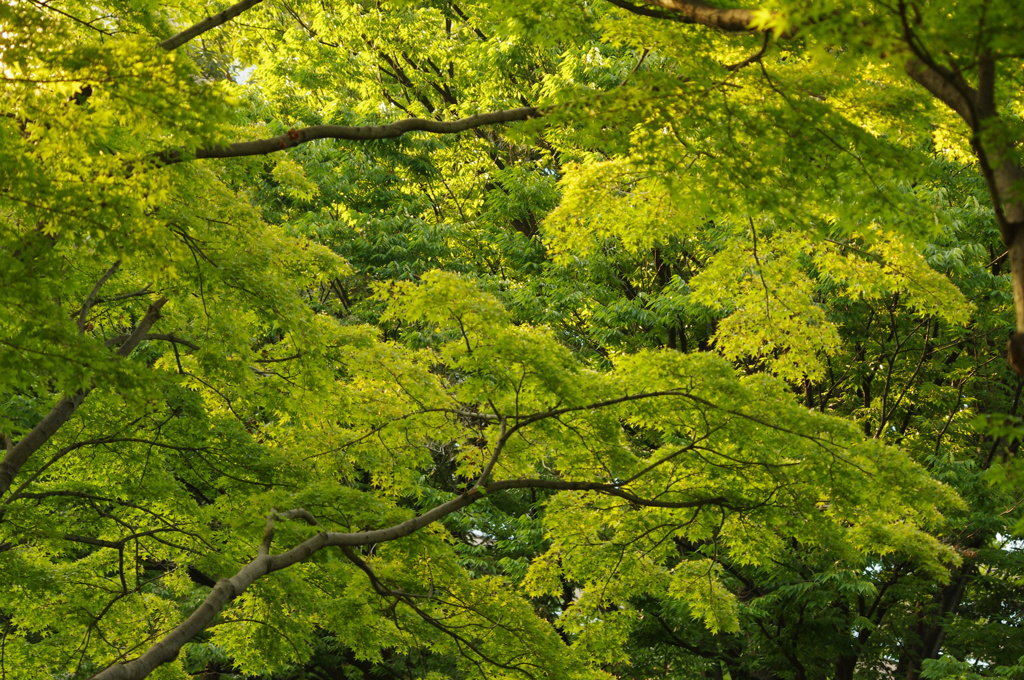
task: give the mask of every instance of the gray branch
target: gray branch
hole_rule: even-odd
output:
[[[78,316],[78,327],[80,332],[84,332],[88,313],[95,301],[99,291],[106,282],[116,273],[122,263],[118,259],[101,277],[90,291],[85,300]]]
[[[194,38],[227,22],[254,6],[260,3],[264,0],[244,0],[220,12],[197,23],[185,30],[159,43],[159,47],[167,51],[171,51],[190,41]]]
[[[0,497],[7,493],[15,477],[31,455],[41,448],[71,417],[92,389],[87,387],[74,394],[62,397],[46,416],[16,444],[8,450],[0,464]],[[162,298],[152,304],[146,314],[133,332],[116,351],[117,356],[126,357],[144,338],[152,326],[160,317],[160,310],[168,299]]]

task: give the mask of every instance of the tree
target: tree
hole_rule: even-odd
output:
[[[2,671],[15,677],[179,677],[200,673],[388,672],[395,676],[691,677],[701,674],[760,677],[918,676],[942,650],[1009,667],[1017,658],[978,645],[976,620],[1004,616],[1011,650],[1022,648],[1005,601],[1018,596],[1016,557],[998,544],[1016,514],[1006,489],[984,485],[985,470],[1016,453],[1019,384],[991,359],[1009,308],[980,192],[988,191],[1015,272],[1019,204],[1012,7],[983,2],[946,13],[915,5],[731,10],[675,2],[565,5],[241,3],[205,21],[199,7],[30,3],[2,9],[4,258],[2,526]],[[985,189],[963,176],[970,154],[978,157]],[[926,672],[963,673],[951,657]]]

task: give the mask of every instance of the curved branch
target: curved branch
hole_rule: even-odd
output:
[[[385,529],[354,533],[322,532],[279,555],[270,555],[268,535],[272,539],[273,519],[300,515],[299,509],[285,513],[270,515],[258,555],[230,578],[219,580],[202,604],[184,621],[140,656],[126,663],[113,665],[93,676],[92,680],[142,680],[158,667],[175,659],[184,645],[208,627],[224,606],[247,590],[257,579],[270,573],[281,570],[305,560],[323,548],[331,546],[356,546],[389,541],[406,536],[431,523],[476,501],[484,495],[480,490],[474,490],[438,506],[419,516]]]
[[[148,333],[141,339],[146,340],[160,340],[169,342],[173,344],[179,344],[195,351],[201,350],[200,346],[193,342],[187,340],[178,336],[173,333],[163,334],[158,334]],[[117,344],[125,341],[130,336],[126,335],[120,335],[110,338],[105,342],[109,345]]]
[[[453,121],[446,122],[415,118],[410,118],[383,125],[369,126],[318,125],[297,129],[293,129],[282,135],[267,139],[236,143],[221,147],[198,148],[193,157],[178,149],[163,152],[157,155],[158,160],[163,166],[192,159],[244,157],[269,154],[319,139],[355,140],[360,141],[395,138],[413,131],[422,131],[437,134],[452,134],[483,126],[526,120],[542,116],[543,112],[538,107],[522,107],[520,108],[479,114]]]
[[[972,131],[976,131],[978,122],[975,116],[974,103],[972,99],[976,97],[976,92],[953,73],[936,64],[928,62],[918,57],[908,60],[905,65],[905,69],[908,75],[961,117]]]
[[[771,38],[772,34],[769,32],[765,32],[762,46],[759,50],[739,62],[729,65],[725,65],[725,70],[732,72],[738,71],[752,64],[760,61],[766,54],[771,42]]]
[[[479,500],[491,492],[515,488],[543,488],[561,490],[591,490],[621,497],[637,504],[653,507],[691,508],[714,504],[728,507],[724,497],[673,502],[642,499],[612,484],[534,479],[499,481],[477,487],[414,518],[387,528],[353,533],[321,532],[285,552],[275,555],[269,553],[275,519],[300,519],[312,524],[318,524],[311,514],[300,508],[270,515],[257,556],[231,577],[219,580],[202,604],[184,621],[140,656],[126,663],[113,665],[95,675],[91,680],[142,680],[159,666],[175,659],[183,646],[210,625],[224,606],[247,590],[258,578],[302,562],[325,547],[347,548],[392,541],[409,535],[430,524]]]

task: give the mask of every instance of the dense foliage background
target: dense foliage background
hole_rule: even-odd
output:
[[[1018,463],[1022,381],[1004,358],[1024,329],[1024,284],[1015,310],[1013,277],[1024,282],[1021,15],[1013,0],[878,3],[776,2],[759,9],[722,9],[692,1],[247,0],[231,8],[193,2],[30,0],[0,5],[0,435],[0,678],[472,678],[816,680],[1014,677],[1024,674],[1024,570]]]

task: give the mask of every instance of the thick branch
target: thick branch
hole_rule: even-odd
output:
[[[479,114],[448,122],[411,118],[384,125],[364,126],[319,125],[290,130],[286,134],[267,139],[236,143],[223,147],[202,148],[195,152],[194,158],[224,158],[263,155],[279,151],[318,139],[356,140],[360,141],[393,138],[415,131],[423,131],[438,134],[452,134],[483,126],[532,119],[542,115],[542,111],[535,107],[523,107],[515,109]],[[171,164],[187,160],[187,156],[179,149],[160,153],[158,157],[163,164]]]
[[[129,337],[124,342],[115,353],[117,356],[126,357],[133,351],[142,340],[146,339],[149,331],[155,323],[161,317],[160,312],[163,306],[168,301],[167,298],[161,298],[152,304],[148,309],[146,314]]]
[[[171,51],[190,41],[194,38],[227,22],[254,6],[260,3],[264,0],[244,0],[215,15],[207,18],[195,24],[189,28],[159,43],[159,47],[167,51]]]
[[[754,19],[754,11],[747,9],[723,9],[712,6],[699,0],[642,0],[646,4],[674,12],[686,23],[692,23],[710,27],[729,32],[749,32]],[[615,2],[619,7],[624,6]]]
[[[562,490],[590,490],[622,497],[638,504],[654,507],[690,508],[708,505],[726,505],[723,497],[674,502],[646,500],[633,495],[612,484],[533,479],[499,481],[477,487],[416,517],[388,528],[353,533],[321,532],[287,551],[276,555],[268,554],[275,519],[300,519],[312,524],[319,524],[303,509],[271,514],[257,557],[228,579],[221,579],[200,606],[183,622],[139,657],[126,663],[113,665],[93,676],[92,680],[142,680],[159,666],[176,658],[183,645],[207,628],[224,606],[240,595],[260,577],[304,561],[323,548],[330,547],[346,548],[388,542],[407,536],[432,523],[475,502],[491,492],[515,488],[542,488]]]
[[[1008,248],[1012,275],[1016,327],[1008,346],[1008,361],[1018,374],[1024,375],[1024,199],[1021,187],[1024,182],[1024,170],[1013,160],[1012,143],[987,138],[986,133],[997,120],[998,114],[995,103],[995,67],[993,59],[987,55],[980,57],[978,63],[978,89],[971,88],[960,75],[931,62],[908,37],[908,42],[919,56],[906,63],[906,72],[934,96],[952,109],[965,121],[972,132],[972,144],[992,201],[996,219],[1004,245]]]
[[[972,98],[976,98],[976,92],[960,79],[950,72],[935,65],[930,65],[919,59],[909,59],[904,68],[909,76],[921,85],[934,96],[958,114],[973,132],[977,130],[977,125]]]
[[[0,465],[0,496],[6,494],[15,477],[30,456],[43,446],[72,415],[92,389],[86,388],[74,394],[62,397],[49,413],[22,439],[7,451]],[[160,310],[167,301],[165,297],[153,303],[134,331],[117,350],[116,356],[126,357],[144,338],[152,326],[160,317]]]
[[[681,21],[682,19],[677,13],[660,9],[651,9],[647,7],[636,5],[625,0],[609,0],[607,1],[616,6],[638,15],[662,19]]]
[[[982,55],[978,60],[977,110],[979,119],[997,116],[997,111],[995,99],[995,81],[996,77],[995,66],[995,60],[989,55]]]

